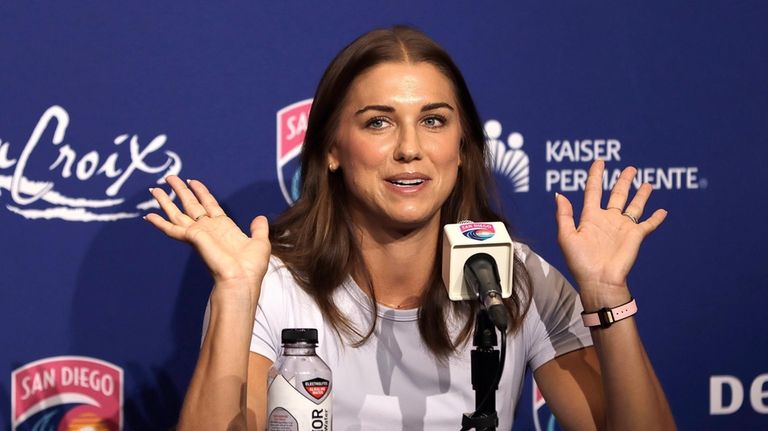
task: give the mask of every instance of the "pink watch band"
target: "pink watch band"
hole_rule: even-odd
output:
[[[606,328],[615,322],[616,322],[636,314],[638,309],[635,299],[633,297],[629,302],[613,308],[602,308],[596,312],[588,313],[582,312],[582,319],[584,326],[589,327],[599,326],[602,328]]]

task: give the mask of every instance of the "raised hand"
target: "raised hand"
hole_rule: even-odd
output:
[[[604,162],[597,159],[590,168],[585,188],[584,205],[577,228],[574,221],[573,207],[565,196],[556,194],[558,240],[570,270],[580,288],[583,302],[602,306],[614,306],[627,301],[629,296],[626,281],[629,272],[635,261],[643,239],[660,225],[668,214],[664,209],[658,209],[648,219],[639,222],[653,187],[646,183],[640,186],[632,200],[627,204],[631,184],[636,172],[635,168],[630,167],[623,170],[612,190],[606,208],[601,208],[602,182]]]
[[[217,286],[235,286],[247,288],[251,301],[257,300],[261,280],[266,272],[271,248],[268,238],[268,224],[266,218],[262,216],[256,217],[251,224],[251,236],[246,235],[225,213],[216,200],[201,181],[192,180],[186,183],[176,176],[170,176],[165,179],[182,203],[183,211],[178,208],[163,189],[157,188],[149,190],[167,216],[167,220],[158,214],[149,214],[144,218],[172,239],[190,243],[200,254],[211,272]]]

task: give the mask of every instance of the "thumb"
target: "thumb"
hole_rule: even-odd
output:
[[[565,196],[555,192],[556,208],[556,218],[559,234],[564,235],[570,234],[576,230],[573,214],[573,208],[571,203]]]
[[[256,216],[252,221],[250,225],[251,235],[252,239],[268,239],[269,233],[269,227],[267,218],[264,216]]]

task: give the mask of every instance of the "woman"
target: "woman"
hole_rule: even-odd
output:
[[[445,51],[421,32],[399,26],[367,33],[342,50],[325,72],[315,95],[302,154],[302,196],[269,230],[265,217],[254,218],[250,237],[239,231],[201,182],[166,179],[184,206],[181,212],[160,188],[150,190],[168,217],[150,214],[145,218],[170,237],[192,243],[208,265],[216,282],[210,300],[207,332],[181,414],[180,429],[264,429],[266,420],[266,375],[279,350],[279,332],[284,327],[317,327],[320,334],[320,355],[334,371],[334,427],[338,429],[459,429],[462,412],[472,411],[474,397],[469,380],[468,337],[472,329],[475,303],[449,303],[440,275],[441,226],[461,220],[492,221],[501,219],[489,205],[482,125],[463,78]],[[644,183],[627,206],[634,168],[625,168],[612,191],[606,209],[601,208],[603,162],[597,160],[589,170],[584,205],[577,230],[570,201],[556,194],[558,240],[579,288],[578,295],[559,274],[523,245],[516,252],[514,294],[505,304],[510,314],[509,351],[497,398],[501,429],[510,429],[526,366],[530,367],[552,411],[566,429],[674,429],[674,422],[662,390],[645,353],[632,316],[605,328],[585,329],[579,312],[615,307],[632,299],[625,281],[643,239],[663,221],[667,213],[660,209],[638,224],[652,187]]]

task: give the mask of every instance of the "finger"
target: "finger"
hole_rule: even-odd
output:
[[[625,212],[639,219],[642,215],[645,206],[651,194],[652,190],[652,186],[647,183],[643,183],[640,187],[636,193],[630,204],[626,207]]]
[[[156,187],[149,190],[152,195],[158,203],[170,222],[180,225],[185,226],[189,224],[191,220],[179,210],[179,209],[173,202],[167,193],[162,188]]]
[[[658,209],[646,220],[642,222],[637,225],[642,227],[646,236],[659,227],[666,217],[668,213],[665,209]]]
[[[207,214],[205,208],[200,203],[194,193],[188,188],[186,183],[176,176],[168,176],[166,181],[176,193],[180,200],[186,214],[187,215],[194,220],[196,220],[201,216]]]
[[[188,180],[187,183],[209,216],[214,217],[225,215],[225,213],[215,198],[203,183],[197,180]]]
[[[613,208],[618,208],[622,213],[627,201],[631,184],[637,172],[636,168],[630,166],[624,169],[617,180],[610,194],[606,209]]]
[[[258,216],[252,220],[250,227],[251,233],[251,237],[254,239],[268,239],[269,231],[268,221],[266,217],[262,216]]]
[[[161,216],[154,213],[150,213],[143,218],[150,223],[163,233],[172,238],[179,240],[183,240],[186,228],[176,225],[166,220]]]
[[[564,196],[558,193],[555,194],[556,204],[556,219],[559,235],[565,235],[570,234],[576,230],[573,214],[573,207],[569,200]]]
[[[596,159],[592,164],[589,170],[585,186],[584,205],[584,211],[588,208],[599,208],[601,203],[602,191],[602,179],[604,168],[604,161],[600,159]]]

